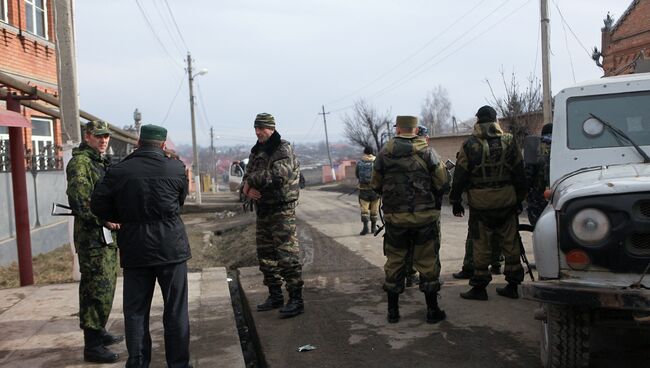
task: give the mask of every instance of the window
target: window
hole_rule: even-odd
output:
[[[49,166],[51,161],[55,159],[56,154],[54,146],[54,138],[52,132],[52,120],[41,118],[31,118],[32,128],[32,151],[31,153],[32,163],[36,168],[38,170],[46,170]]]
[[[8,21],[7,0],[0,0],[0,21],[3,22],[8,22]]]
[[[640,146],[650,145],[650,111],[647,107],[650,103],[650,92],[638,92],[594,96],[574,97],[569,99],[567,105],[567,115],[568,145],[570,149],[583,149],[630,146],[630,143],[604,128],[594,134],[589,135],[585,129],[591,114],[595,115],[614,126],[628,135]]]
[[[46,0],[25,0],[25,5],[26,27],[27,31],[33,34],[47,39],[47,23]]]

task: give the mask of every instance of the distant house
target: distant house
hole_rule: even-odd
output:
[[[650,72],[650,0],[634,0],[616,22],[608,14],[604,22],[604,26],[601,30],[602,34],[602,42],[600,54],[602,58],[602,67],[604,71],[604,76],[610,76],[643,72]],[[594,58],[598,58],[599,54],[597,52]]]

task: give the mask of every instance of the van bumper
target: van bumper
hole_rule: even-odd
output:
[[[601,308],[650,312],[650,290],[641,288],[622,288],[606,287],[588,286],[581,284],[575,284],[553,280],[547,280],[522,285],[522,292],[525,299],[554,304],[579,306],[591,308]]]

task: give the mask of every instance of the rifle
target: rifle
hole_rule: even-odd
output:
[[[346,195],[351,195],[358,191],[358,188],[355,187],[354,189],[348,192],[341,193],[341,194],[337,196],[337,199],[343,197],[341,196],[348,194]]]
[[[517,240],[519,244],[520,250],[520,255],[522,262],[526,265],[527,269],[526,273],[528,273],[532,281],[535,281],[531,266],[527,258],[524,246],[519,231],[526,231],[533,232],[535,226],[527,224],[517,224]]]
[[[382,225],[376,229],[376,230],[373,235],[376,236],[383,231],[385,227],[385,223],[383,214],[381,198],[380,196],[379,209],[379,216],[382,223]]]

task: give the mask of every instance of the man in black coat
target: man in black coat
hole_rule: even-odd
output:
[[[164,150],[167,133],[166,129],[155,125],[142,126],[137,150],[109,170],[94,190],[91,200],[91,210],[98,218],[122,224],[118,234],[118,242],[120,249],[120,262],[124,276],[123,295],[126,343],[129,357],[125,367],[148,367],[151,360],[151,339],[149,331],[149,320],[150,308],[156,280],[158,280],[164,299],[164,313],[163,318],[167,367],[182,368],[189,367],[189,327],[187,269],[186,262],[191,256],[188,239],[179,213],[188,192],[188,181],[183,162],[167,156]]]

